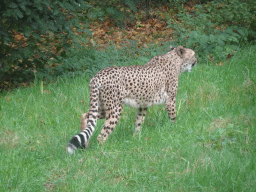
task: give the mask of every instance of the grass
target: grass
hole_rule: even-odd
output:
[[[99,133],[104,121],[99,120],[87,151],[78,150],[72,157],[67,153],[66,146],[71,137],[79,131],[81,113],[87,111],[89,107],[89,94],[88,81],[85,75],[75,77],[61,78],[46,86],[41,82],[36,82],[29,88],[19,89],[1,96],[0,107],[0,191],[163,191],[254,191],[256,187],[256,173],[255,169],[256,147],[256,100],[255,96],[256,90],[256,46],[251,46],[224,63],[218,66],[208,63],[200,63],[189,73],[185,73],[180,76],[177,104],[178,115],[176,124],[171,123],[168,118],[163,106],[154,106],[149,109],[141,134],[136,137],[132,137],[137,109],[126,107],[117,126],[104,146],[98,145],[96,138]],[[142,58],[138,63],[145,63]]]

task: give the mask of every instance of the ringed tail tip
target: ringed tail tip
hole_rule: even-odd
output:
[[[77,149],[73,144],[69,143],[67,147],[67,150],[70,155],[72,155],[73,154],[76,149],[77,151]]]

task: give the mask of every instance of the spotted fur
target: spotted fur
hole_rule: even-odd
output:
[[[78,147],[86,148],[89,140],[94,131],[97,119],[106,119],[100,134],[97,138],[97,140],[101,145],[106,141],[109,135],[114,129],[121,115],[125,103],[138,109],[137,117],[135,125],[135,131],[134,135],[139,132],[146,114],[147,108],[152,105],[164,103],[169,117],[174,122],[176,118],[176,112],[175,105],[178,83],[178,75],[183,72],[186,71],[190,72],[192,67],[196,65],[197,61],[193,50],[179,46],[178,48],[171,47],[169,52],[163,55],[154,57],[145,65],[139,65],[119,67],[108,67],[98,72],[90,81],[90,108],[88,112],[82,115],[81,120],[81,132],[73,137],[70,141],[67,148],[69,153],[72,154]]]

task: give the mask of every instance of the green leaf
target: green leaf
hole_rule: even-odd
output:
[[[39,34],[34,32],[33,35],[35,38],[39,40],[40,39],[40,35]]]
[[[200,36],[202,37],[200,38],[199,38],[201,42],[201,45],[206,45],[208,43],[209,39],[210,38],[206,35],[204,34]]]
[[[15,14],[20,18],[23,18],[24,15],[23,14],[19,9],[14,9]]]
[[[0,34],[7,37],[9,36],[8,29],[7,31],[8,27],[7,29],[6,26],[2,23],[0,23],[0,27],[1,31],[0,29]]]
[[[73,6],[69,3],[65,2],[64,5],[65,8],[71,11],[74,11],[75,10],[74,6]]]
[[[30,27],[27,27],[24,32],[24,36],[27,38],[28,38],[31,31]]]
[[[221,53],[223,52],[223,46],[216,46],[215,49],[216,52]]]
[[[92,37],[92,32],[88,29],[85,30],[85,31],[87,35],[90,35],[88,36]]]
[[[239,29],[236,31],[238,31],[240,35],[244,37],[248,35],[247,33],[247,29]]]
[[[58,15],[60,12],[58,8],[55,8],[53,11],[54,16],[55,15]]]
[[[225,43],[222,39],[218,38],[217,39],[216,43],[217,41],[217,45],[222,46],[226,45],[225,44]]]
[[[209,35],[209,39],[211,43],[215,43],[216,42],[216,38],[215,35],[211,34]]]
[[[58,4],[60,7],[64,7],[63,3],[60,1],[59,0]]]
[[[55,32],[57,31],[57,28],[55,26],[53,21],[50,21],[48,24],[50,29]]]
[[[11,8],[17,8],[19,6],[15,3],[13,2],[8,6]]]
[[[4,46],[5,45],[10,44],[8,43],[12,40],[8,37],[10,36],[4,36],[3,41]]]
[[[32,50],[29,48],[25,48],[25,50],[23,50],[24,57],[27,58],[28,58],[32,56],[34,52],[34,50]]]
[[[19,7],[24,11],[26,11],[26,7],[24,2],[20,3],[19,2]]]
[[[230,40],[232,42],[240,43],[239,42],[239,40],[235,37],[231,36],[227,39]]]
[[[36,4],[36,8],[41,11],[43,11],[43,7],[41,3],[40,4]]]

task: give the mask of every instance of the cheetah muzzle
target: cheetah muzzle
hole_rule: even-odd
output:
[[[89,111],[81,115],[81,132],[73,137],[70,141],[67,148],[68,152],[71,154],[79,148],[87,148],[88,142],[94,131],[97,119],[106,119],[102,130],[96,140],[101,144],[105,143],[109,135],[114,129],[121,115],[124,104],[129,105],[138,109],[134,135],[140,132],[141,126],[145,118],[148,106],[164,103],[170,119],[174,122],[176,118],[176,111],[175,106],[178,83],[178,78],[179,74],[185,71],[190,72],[192,67],[196,65],[197,61],[193,50],[179,46],[175,48],[171,46],[170,51],[163,55],[153,57],[146,65],[139,65],[119,67],[108,67],[98,72],[90,81],[90,107]]]

